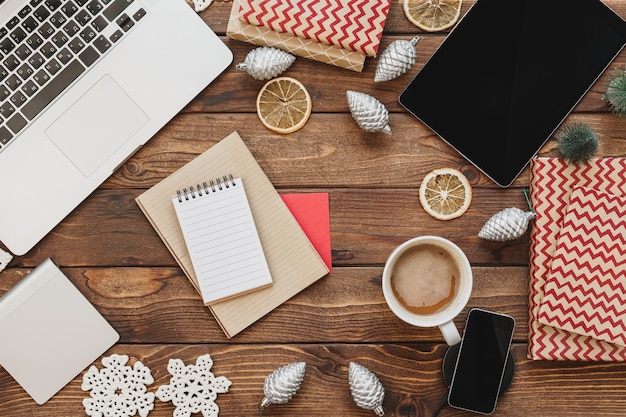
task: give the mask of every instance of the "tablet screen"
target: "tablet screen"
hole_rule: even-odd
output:
[[[478,0],[400,95],[399,103],[500,186],[510,185],[620,51],[626,42],[626,22],[598,0]]]

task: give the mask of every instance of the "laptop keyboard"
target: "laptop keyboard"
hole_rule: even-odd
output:
[[[6,149],[26,126],[32,121],[60,94],[91,67],[132,29],[136,23],[146,15],[146,10],[135,0],[31,0],[12,18],[0,30],[0,151]]]

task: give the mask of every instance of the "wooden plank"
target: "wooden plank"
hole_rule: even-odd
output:
[[[189,114],[177,116],[105,183],[103,187],[149,188],[232,132],[238,131],[257,160],[276,188],[367,188],[371,189],[390,188],[418,188],[425,174],[435,168],[452,167],[462,171],[468,178],[473,187],[492,188],[496,194],[500,194],[500,188],[482,174],[456,151],[408,114],[392,114],[388,121],[394,132],[391,137],[383,133],[372,133],[361,130],[349,114],[325,114],[314,113],[303,129],[286,136],[278,135],[263,127],[255,114],[232,114],[207,115]],[[599,136],[598,156],[626,156],[626,124],[623,118],[610,114],[578,113],[570,116],[566,122],[588,124]],[[540,151],[540,156],[558,156],[558,141],[552,137]],[[512,187],[528,187],[529,181],[528,169],[515,182]]]
[[[282,75],[297,78],[306,86],[312,96],[314,112],[348,112],[345,90],[359,91],[372,95],[385,105],[390,112],[406,112],[397,102],[399,94],[423,66],[445,39],[444,34],[423,34],[416,48],[416,63],[403,75],[390,81],[373,83],[378,58],[367,58],[362,72],[358,73],[334,66],[299,57],[295,61]],[[253,78],[244,72],[236,70],[235,65],[244,61],[247,54],[258,46],[224,37],[224,41],[234,54],[233,64],[216,80],[185,108],[185,112],[235,113],[256,111],[255,106],[256,96],[265,82]],[[590,111],[609,112],[609,107],[602,99],[611,71],[626,65],[626,51],[622,51],[608,68],[585,95],[580,103],[576,106],[575,111],[586,112]],[[410,40],[414,34],[382,36],[380,53],[392,42],[399,39]],[[463,111],[454,107],[454,97],[450,101],[451,111]],[[545,93],[550,94],[549,87]]]
[[[511,265],[524,265],[528,263],[528,234],[510,242],[491,242],[478,238],[477,234],[488,219],[498,211],[507,207],[527,207],[522,190],[513,188],[504,190],[475,189],[472,206],[461,218],[450,221],[436,220],[428,215],[420,205],[417,189],[320,189],[285,189],[280,192],[328,191],[330,199],[331,241],[334,265],[383,265],[391,251],[402,242],[418,235],[437,234],[451,239],[465,250],[472,264]],[[100,189],[95,192],[39,243],[34,250],[14,261],[13,265],[34,267],[48,256],[54,256],[62,266],[172,266],[176,264],[157,234],[133,200],[142,191],[133,189]]]
[[[374,344],[288,345],[246,345],[203,344],[199,345],[117,345],[106,354],[128,354],[133,363],[138,360],[151,369],[155,382],[147,388],[154,393],[159,386],[168,384],[171,376],[167,371],[168,359],[181,359],[187,364],[193,364],[199,355],[210,354],[214,362],[211,370],[215,376],[226,376],[232,383],[229,392],[217,395],[220,417],[259,415],[258,405],[264,397],[263,384],[266,377],[281,366],[303,360],[306,364],[304,380],[294,396],[286,404],[271,404],[264,415],[271,416],[325,416],[362,417],[374,415],[369,411],[357,407],[350,394],[348,375],[348,366],[351,361],[359,363],[375,373],[385,389],[384,408],[386,417],[431,416],[445,394],[446,390],[441,368],[446,346],[425,344],[380,345]],[[509,389],[499,400],[494,416],[521,417],[544,415],[586,416],[591,415],[614,416],[622,415],[626,402],[626,386],[622,383],[626,376],[626,363],[573,363],[533,362],[525,359],[526,345],[518,344],[513,347],[516,368],[513,381]],[[0,416],[64,417],[85,415],[82,401],[89,394],[81,390],[82,375],[80,375],[45,405],[39,407],[13,381],[4,370],[0,370]],[[173,415],[174,407],[170,402],[164,403],[157,399],[150,417],[164,417]],[[471,414],[445,407],[439,416],[458,416]],[[98,361],[94,364],[101,369],[102,365]]]
[[[406,324],[396,317],[386,305],[381,287],[382,267],[340,267],[279,307],[233,339],[232,343],[338,343],[434,342],[443,343],[443,338],[437,328],[419,328]],[[76,286],[105,317],[121,335],[121,343],[173,344],[178,343],[212,343],[228,341],[194,289],[178,268],[121,267],[117,268],[72,268],[62,267],[64,271]],[[522,342],[526,340],[528,315],[528,273],[525,267],[473,267],[474,283],[472,297],[466,309],[456,320],[457,327],[462,329],[468,308],[478,306],[513,315],[517,322],[515,339]],[[0,287],[0,295],[17,283],[29,270],[12,268],[4,272]]]

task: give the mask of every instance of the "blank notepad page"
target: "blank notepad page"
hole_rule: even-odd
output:
[[[231,177],[205,183],[178,193],[173,202],[185,241],[199,284],[204,303],[210,303],[273,284],[270,273],[246,195],[242,180]]]

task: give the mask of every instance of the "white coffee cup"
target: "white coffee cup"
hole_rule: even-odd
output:
[[[389,307],[400,319],[412,325],[420,327],[439,327],[448,345],[453,346],[461,341],[461,336],[453,321],[467,305],[471,295],[473,279],[471,266],[464,252],[454,243],[444,238],[436,236],[419,236],[404,242],[391,253],[384,267],[382,278],[383,293]],[[427,271],[421,274],[415,268],[422,268]]]

